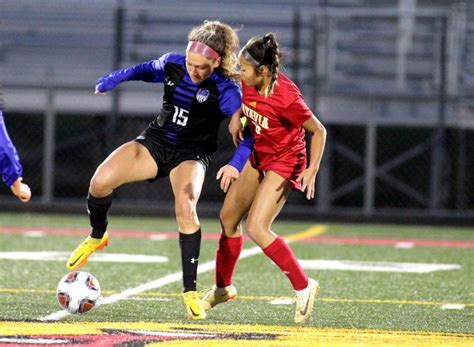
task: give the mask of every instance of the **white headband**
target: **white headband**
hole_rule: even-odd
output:
[[[246,47],[243,47],[239,53],[240,56],[241,54],[244,58],[245,59],[251,62],[253,65],[260,66],[260,64],[248,51]]]

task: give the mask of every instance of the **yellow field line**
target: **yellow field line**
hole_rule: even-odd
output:
[[[54,290],[46,289],[34,289],[14,288],[0,288],[0,293],[16,294],[17,293],[40,293],[40,294],[56,292]]]
[[[321,302],[340,303],[354,303],[377,304],[408,305],[420,305],[439,306],[449,304],[456,304],[463,305],[466,307],[474,307],[474,303],[467,304],[454,302],[434,302],[428,301],[406,300],[396,300],[374,299],[359,299],[337,298],[318,298],[317,300]],[[39,289],[29,289],[7,288],[0,288],[0,293],[14,294],[19,293],[31,293],[46,294],[55,293],[55,290]],[[238,300],[268,301],[279,300],[290,300],[294,299],[293,297],[281,296],[242,296],[238,295]],[[136,297],[181,297],[183,293],[149,292],[147,293],[142,293],[135,296]],[[103,294],[111,295],[117,293],[113,291],[104,291]]]
[[[377,303],[383,304],[406,305],[432,305],[434,306],[450,304],[458,304],[463,305],[467,307],[474,307],[474,303],[472,304],[462,304],[454,302],[441,302],[419,301],[395,300],[371,299],[355,299],[333,298],[322,298],[318,301],[327,302],[350,303],[370,303],[379,304]]]
[[[329,228],[327,225],[317,225],[315,226],[310,228],[304,231],[294,234],[290,235],[284,237],[287,242],[292,242],[299,241],[303,239],[319,235],[326,232]]]

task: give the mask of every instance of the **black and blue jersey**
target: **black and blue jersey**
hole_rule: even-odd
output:
[[[135,66],[116,71],[100,78],[97,82],[96,89],[100,92],[105,92],[112,89],[121,82],[132,80],[140,80],[153,83],[164,83],[164,92],[162,109],[156,117],[143,132],[142,136],[152,138],[154,142],[173,150],[187,152],[192,151],[199,155],[208,156],[214,153],[217,148],[217,136],[219,125],[221,121],[232,116],[241,106],[241,92],[237,84],[215,70],[208,79],[198,84],[194,83],[187,72],[185,56],[177,53],[168,53],[156,60],[149,61]]]

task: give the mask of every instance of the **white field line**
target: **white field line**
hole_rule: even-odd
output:
[[[462,310],[466,307],[465,306],[464,304],[445,304],[441,306],[441,309],[448,310]]]
[[[322,270],[335,270],[354,271],[377,272],[388,272],[411,273],[429,273],[437,271],[447,271],[461,269],[461,265],[455,264],[419,263],[382,262],[368,261],[335,260],[299,260],[300,264],[303,269]]]
[[[101,299],[98,303],[98,305],[104,305],[114,303],[129,297],[140,293],[146,291],[159,288],[178,281],[182,279],[182,272],[180,271],[138,286],[134,288],[127,289],[120,293]],[[327,230],[327,226],[319,225],[299,233],[291,235],[285,239],[288,244],[306,237],[313,236],[323,233]],[[39,321],[58,321],[72,314],[65,310],[61,310],[48,315],[38,318]],[[260,247],[257,246],[252,248],[243,250],[239,258],[240,259],[246,258],[263,252]],[[202,273],[216,269],[215,268],[215,261],[213,260],[198,266],[198,273]]]
[[[294,300],[292,299],[277,299],[270,301],[270,304],[275,305],[289,305],[294,304]]]
[[[91,262],[114,262],[137,263],[159,263],[168,262],[168,258],[163,256],[119,253],[99,253],[89,260]],[[69,258],[70,252],[43,251],[39,252],[30,252],[0,252],[0,259],[19,260],[57,261],[65,261]]]
[[[56,339],[34,338],[26,339],[22,337],[16,337],[12,336],[14,337],[1,337],[0,339],[0,343],[4,342],[5,343],[9,346],[15,346],[26,345],[24,346],[33,345],[45,345],[43,346],[54,345],[67,344],[71,342],[70,340],[66,339],[60,340],[62,339]]]

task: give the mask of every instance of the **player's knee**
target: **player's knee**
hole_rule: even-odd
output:
[[[98,170],[94,175],[91,180],[90,183],[90,187],[89,189],[92,195],[97,196],[101,196],[108,193],[115,188],[113,185],[112,181],[111,176],[107,171],[102,171]]]
[[[236,233],[240,233],[239,223],[240,225],[240,220],[236,220],[235,213],[232,213],[231,209],[226,209],[224,208],[220,210],[219,215],[219,219],[223,232],[228,236],[232,236]]]
[[[265,228],[262,222],[256,218],[248,217],[246,223],[246,231],[249,237],[253,240],[258,240],[260,234],[261,235],[265,232]]]
[[[196,204],[194,203],[190,200],[185,200],[187,201],[181,201],[176,203],[175,209],[177,219],[182,221],[185,222],[189,222],[193,221],[196,217]]]
[[[232,214],[230,210],[225,208],[222,208],[219,213],[219,218],[220,222],[224,228],[228,227],[231,223],[232,219]]]

